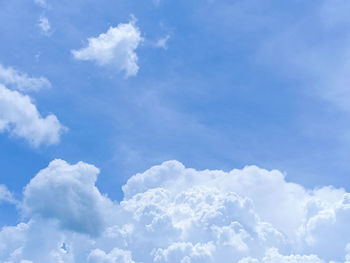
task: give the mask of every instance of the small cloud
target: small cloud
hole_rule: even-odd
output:
[[[51,114],[43,118],[35,106],[32,102],[30,97],[9,89],[2,85],[0,85],[0,132],[8,132],[12,135],[24,138],[35,147],[44,144],[49,145],[58,143],[60,139],[61,134],[67,130],[59,121],[55,115]]]
[[[46,78],[42,77],[37,78],[28,76],[27,74],[18,71],[10,67],[4,67],[4,66],[0,64],[0,83],[11,86],[13,88],[23,92],[24,91],[37,91],[44,88],[51,88],[51,83]]]
[[[38,21],[38,25],[41,30],[41,32],[45,35],[50,35],[51,31],[51,26],[48,19],[47,18],[42,16],[43,17],[40,17]]]
[[[143,39],[139,30],[135,24],[135,18],[131,18],[133,20],[126,24],[120,24],[116,27],[110,27],[106,33],[103,33],[96,37],[90,38],[88,40],[88,45],[84,48],[77,50],[72,50],[72,53],[75,59],[87,61],[95,61],[100,66],[112,66],[119,72],[124,72],[126,77],[134,76],[138,74],[139,67],[137,63],[138,57],[135,51],[143,40]]]
[[[166,35],[165,37],[161,38],[155,43],[155,47],[162,48],[166,50],[168,47],[168,45],[167,45],[169,38],[170,40],[170,35]]]
[[[0,183],[0,204],[3,203],[5,203],[16,204],[17,202],[10,191],[9,191],[5,185],[1,185]]]

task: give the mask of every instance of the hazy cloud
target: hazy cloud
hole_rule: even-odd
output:
[[[41,16],[38,21],[38,25],[41,30],[41,32],[45,35],[49,35],[51,31],[51,26],[47,17],[45,17]]]

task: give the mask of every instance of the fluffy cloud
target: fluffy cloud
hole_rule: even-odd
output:
[[[103,251],[99,249],[93,250],[88,257],[88,263],[136,263],[132,260],[131,256],[131,252],[122,250],[116,248],[112,250],[109,254],[107,254]]]
[[[127,24],[120,24],[116,27],[110,27],[107,32],[101,34],[95,38],[89,38],[87,47],[77,50],[73,50],[72,53],[75,58],[79,60],[88,60],[95,61],[99,66],[108,65],[114,67],[118,71],[124,71],[126,77],[133,76],[137,74],[139,68],[137,64],[138,57],[135,51],[139,45],[143,41],[139,29],[135,26],[135,21],[132,21]]]
[[[105,216],[111,208],[112,204],[110,200],[100,194],[95,184],[99,171],[96,167],[80,162],[75,165],[70,165],[64,161],[60,160],[53,160],[47,168],[39,172],[30,182],[25,188],[24,193],[23,209],[26,215],[38,215],[44,218],[56,219],[62,227],[73,231],[87,233],[92,235],[96,235],[104,228],[105,220]]]
[[[55,115],[50,114],[44,118],[41,116],[36,107],[28,96],[12,90],[7,89],[6,87],[0,84],[0,132],[8,131],[11,134],[19,137],[23,137],[33,145],[38,146],[42,144],[54,144],[59,142],[60,136],[65,129],[60,123]]]
[[[317,257],[319,256],[313,255],[302,255],[304,256],[298,255],[294,255],[284,256],[280,254],[279,254],[278,250],[273,248],[268,250],[266,256],[260,261],[256,259],[250,257],[242,259],[237,263],[291,263],[323,263],[325,262]]]
[[[350,231],[347,226],[350,219],[350,194],[341,189],[326,187],[315,189],[306,189],[297,184],[287,182],[284,175],[277,170],[269,171],[253,166],[248,166],[241,170],[236,169],[229,172],[214,170],[199,171],[186,168],[178,161],[169,161],[130,178],[123,188],[125,198],[119,203],[113,202],[106,196],[101,194],[95,185],[98,172],[97,167],[81,162],[73,165],[61,160],[54,160],[49,166],[38,173],[25,188],[21,207],[23,214],[29,218],[29,222],[12,227],[4,227],[0,233],[0,262],[16,263],[25,260],[33,262],[102,262],[111,263],[115,262],[202,263],[210,262],[233,263],[305,263],[348,262],[350,249]]]
[[[51,84],[46,78],[42,77],[37,78],[31,77],[24,73],[22,73],[10,67],[5,67],[0,64],[0,83],[6,85],[23,92],[24,91],[37,91],[43,88],[50,88]]]

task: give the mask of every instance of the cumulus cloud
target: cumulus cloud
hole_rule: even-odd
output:
[[[38,111],[36,107],[32,102],[29,96],[21,94],[17,91],[8,89],[4,86],[0,84],[0,132],[8,132],[12,135],[24,138],[35,147],[44,144],[50,145],[58,143],[60,139],[60,136],[66,129],[58,120],[55,115],[51,114],[43,118]]]
[[[42,77],[37,78],[28,76],[27,74],[18,71],[10,67],[4,67],[4,66],[0,64],[0,83],[6,85],[23,92],[26,91],[37,91],[44,88],[51,88],[51,84],[46,78]]]
[[[135,51],[143,39],[139,30],[135,24],[135,19],[126,24],[120,24],[116,27],[110,27],[106,33],[102,33],[97,37],[88,39],[88,43],[86,47],[78,50],[72,50],[73,57],[79,60],[91,61],[95,61],[98,65],[102,66],[106,65],[111,66],[116,70],[120,72],[124,72],[126,77],[135,76],[139,69],[137,62],[138,61],[138,57]]]
[[[348,225],[350,218],[350,194],[341,189],[330,187],[307,189],[297,184],[287,182],[284,175],[276,170],[269,171],[253,166],[237,169],[227,172],[216,170],[199,171],[187,168],[177,161],[169,161],[131,177],[123,187],[124,199],[118,203],[101,194],[95,184],[99,170],[94,166],[82,162],[72,165],[62,160],[54,160],[49,166],[38,173],[25,188],[21,209],[29,221],[15,226],[3,228],[0,232],[0,262],[16,263],[25,260],[32,262],[104,262],[108,263],[117,262],[132,263],[137,262],[178,263],[233,263],[323,263],[348,262],[350,251],[350,232]]]
[[[34,0],[34,4],[35,3],[40,6],[44,8],[47,7],[47,3],[46,0]]]
[[[53,160],[47,168],[39,172],[30,182],[26,187],[24,191],[24,195],[23,208],[26,215],[38,215],[44,218],[56,219],[62,227],[73,231],[87,233],[93,235],[97,235],[104,227],[105,215],[109,210],[112,204],[110,200],[100,194],[95,184],[99,171],[96,167],[80,162],[75,165],[70,165],[62,160]]]
[[[136,263],[132,260],[131,253],[128,251],[121,250],[116,248],[112,250],[109,254],[107,254],[103,251],[99,249],[94,250],[89,254],[88,259],[88,263]]]
[[[249,257],[240,260],[238,263],[325,263],[324,261],[318,258],[318,256],[314,255],[294,255],[284,256],[280,254],[279,253],[277,249],[273,248],[268,250],[265,257],[260,261],[256,259]]]

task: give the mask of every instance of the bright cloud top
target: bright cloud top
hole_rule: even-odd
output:
[[[24,138],[35,147],[44,144],[50,145],[58,143],[60,139],[60,136],[66,129],[58,120],[55,115],[51,114],[43,118],[38,111],[36,107],[32,102],[29,96],[21,94],[17,91],[11,90],[0,84],[0,132],[4,132],[6,131],[15,136]]]
[[[130,178],[123,188],[124,200],[119,203],[113,202],[106,196],[101,194],[95,185],[99,170],[94,166],[81,162],[71,165],[62,160],[54,160],[49,166],[38,173],[25,188],[21,207],[23,214],[30,220],[14,226],[4,227],[0,233],[0,261],[9,263],[30,262],[52,262],[81,263],[109,262],[132,263],[140,262],[175,263],[204,263],[208,262],[233,263],[306,263],[347,262],[350,257],[350,232],[348,225],[350,218],[350,194],[341,189],[326,187],[310,190],[296,184],[287,182],[283,174],[276,170],[269,171],[253,166],[229,172],[210,170],[199,171],[186,168],[178,161],[169,161]]]
[[[89,60],[94,61],[101,66],[108,65],[113,67],[120,72],[125,72],[125,76],[127,77],[136,75],[139,69],[138,64],[137,66],[138,57],[135,51],[143,39],[139,30],[135,25],[135,21],[132,21],[127,24],[120,24],[116,27],[110,27],[107,32],[101,34],[95,38],[89,38],[87,47],[77,50],[73,50],[72,53],[75,58],[79,60]]]
[[[10,67],[5,67],[0,64],[0,83],[13,87],[15,89],[22,91],[37,91],[44,88],[51,88],[51,84],[46,78],[42,77],[37,78],[28,76],[27,74],[23,73],[20,72]]]

